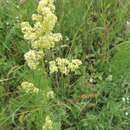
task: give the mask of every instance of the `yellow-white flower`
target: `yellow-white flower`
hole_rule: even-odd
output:
[[[60,41],[62,38],[61,34],[59,33],[50,33],[46,34],[44,36],[40,37],[39,38],[39,39],[33,42],[32,45],[33,48],[45,49],[45,48],[49,49],[54,47],[56,42]]]
[[[55,11],[54,0],[41,0],[39,3],[37,10],[38,13],[40,14],[44,14],[43,10],[46,6],[47,7],[53,12]]]
[[[55,14],[54,15],[55,8],[54,4],[54,0],[41,0],[39,3],[37,10],[38,14],[33,14],[32,17],[33,22],[34,20],[34,25],[32,26],[28,23],[30,22],[25,22],[21,23],[22,32],[24,33],[24,38],[27,40],[31,41],[32,45],[32,48],[39,49],[49,49],[55,47],[55,44],[61,40],[62,39],[62,35],[59,33],[52,33],[53,30],[57,21],[57,18]]]
[[[49,99],[53,99],[54,97],[54,93],[51,89],[51,91],[47,92],[47,98]]]
[[[58,69],[55,61],[50,61],[49,63],[50,73],[58,72]]]
[[[30,22],[22,22],[21,25],[22,31],[24,34],[24,38],[27,40],[35,41],[33,40],[37,39],[36,32],[35,34],[35,29],[31,27],[32,26],[28,23]]]
[[[21,83],[20,89],[25,91],[27,93],[38,93],[39,91],[39,89],[34,86],[35,85],[29,82],[25,81]]]
[[[71,72],[72,70],[72,72],[79,68],[79,67],[82,63],[81,60],[77,59],[72,59],[72,60],[68,65],[68,70],[69,68]]]
[[[57,59],[49,62],[50,73],[58,72],[58,71],[66,75],[71,72],[73,72],[77,70],[82,63],[79,59],[75,59],[69,60],[64,58],[60,58],[58,57]]]
[[[42,128],[42,130],[49,130],[53,128],[53,123],[50,117],[51,116],[47,116],[45,120],[45,122]]]
[[[37,69],[37,68],[40,64],[42,59],[43,59],[44,56],[43,51],[30,50],[29,52],[28,50],[28,52],[24,54],[24,57],[29,67],[34,70]]]

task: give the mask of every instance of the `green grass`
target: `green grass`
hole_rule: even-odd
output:
[[[130,130],[130,103],[123,103],[122,97],[129,97],[130,93],[130,75],[129,71],[130,67],[130,48],[129,33],[126,34],[126,21],[130,20],[129,14],[130,6],[127,0],[80,0],[55,0],[56,10],[56,14],[58,17],[58,22],[55,28],[55,32],[61,32],[63,36],[63,39],[56,48],[46,52],[46,58],[48,61],[58,56],[68,58],[78,58],[82,60],[83,64],[80,69],[76,74],[71,74],[67,76],[53,75],[49,75],[48,67],[45,64],[46,73],[38,71],[39,72],[34,72],[29,69],[25,63],[23,54],[30,48],[28,42],[24,40],[22,32],[21,33],[20,23],[24,21],[31,21],[31,16],[35,11],[38,4],[36,0],[26,0],[22,4],[16,0],[0,0],[0,26],[0,106],[0,130],[42,130],[42,127],[45,120],[45,116],[48,115],[52,116],[54,122],[54,126],[52,130],[126,130]],[[55,92],[55,99],[48,102],[42,94],[37,95],[21,93],[19,90],[19,86],[23,80],[27,80],[33,83],[41,89],[45,95],[50,88]],[[112,80],[108,80],[109,75],[113,75]],[[94,82],[89,82],[91,78]],[[127,111],[129,114],[125,115]]]

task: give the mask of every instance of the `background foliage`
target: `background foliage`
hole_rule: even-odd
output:
[[[67,77],[56,75],[49,76],[49,80],[42,72],[32,72],[26,65],[23,56],[30,46],[23,38],[20,27],[20,23],[27,20],[30,21],[32,13],[34,13],[38,3],[36,0],[0,0],[0,76],[0,130],[41,130],[44,121],[45,115],[48,111],[52,111],[48,115],[52,115],[55,123],[54,130],[117,130],[130,130],[130,107],[129,100],[126,104],[122,101],[122,97],[129,98],[130,90],[129,82],[130,78],[129,68],[130,70],[130,43],[129,39],[130,33],[130,23],[126,22],[130,19],[129,13],[130,7],[130,2],[126,0],[110,0],[112,1],[104,0],[56,0],[56,14],[58,17],[58,23],[56,26],[55,30],[62,33],[64,38],[62,42],[56,48],[52,50],[52,53],[48,52],[46,59],[49,60],[58,56],[63,57],[70,58],[72,57],[81,59],[83,63],[81,70],[76,72],[76,75],[72,74]],[[51,87],[55,93],[55,99],[48,104],[45,101],[42,94],[37,95],[33,95],[22,93],[18,90],[20,83],[25,80],[31,81],[41,89]],[[48,69],[46,65],[46,69]]]

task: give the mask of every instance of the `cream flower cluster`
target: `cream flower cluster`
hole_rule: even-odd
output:
[[[53,99],[55,96],[53,91],[51,90],[47,92],[47,98],[49,99]]]
[[[44,55],[43,51],[30,50],[29,52],[28,50],[28,52],[24,54],[24,57],[27,63],[31,70],[32,68],[33,70],[38,69],[36,68],[40,65],[42,58],[43,60]]]
[[[20,89],[25,91],[27,93],[38,93],[39,91],[39,89],[34,86],[35,85],[29,82],[25,81],[21,83]]]
[[[57,21],[57,18],[55,14],[54,15],[55,8],[54,4],[54,0],[41,0],[39,3],[37,10],[38,14],[33,14],[32,17],[33,22],[34,20],[34,25],[32,26],[28,23],[30,22],[24,22],[21,24],[22,30],[23,34],[24,32],[24,37],[26,40],[30,40],[32,44],[32,48],[39,49],[49,49],[54,47],[56,42],[58,42],[62,39],[62,35],[59,33],[54,33],[52,32],[54,28]]]
[[[51,116],[47,116],[45,120],[45,124],[43,125],[42,130],[49,130],[53,128],[53,123],[50,117]]]
[[[32,50],[31,50],[24,55],[25,59],[28,65],[31,69],[37,69],[37,67],[40,63],[40,59],[41,61],[43,57],[43,54],[41,52],[35,50],[39,50],[45,51],[42,49],[49,49],[55,47],[55,44],[61,40],[62,39],[62,35],[59,33],[54,33],[52,32],[54,28],[57,21],[57,18],[55,14],[54,13],[55,11],[54,0],[41,0],[39,3],[37,10],[37,14],[33,14],[32,17],[33,22],[34,20],[34,24],[32,27],[29,22],[22,22],[21,25],[22,30],[25,39],[31,41],[31,45],[34,50]]]
[[[37,68],[40,64],[42,59],[43,59],[44,54],[42,52],[45,48],[46,49],[54,48],[56,43],[60,41],[62,39],[62,35],[59,33],[54,33],[53,30],[57,21],[57,18],[55,14],[54,13],[55,11],[54,0],[41,0],[37,8],[37,14],[33,14],[32,17],[32,21],[34,22],[33,26],[28,22],[23,22],[21,25],[22,31],[24,34],[24,38],[27,40],[31,41],[31,46],[33,50],[31,50],[24,55],[26,61],[28,65],[31,69],[37,69]],[[80,60],[76,59],[74,59],[70,61],[64,58],[56,58],[58,59],[49,62],[50,68],[50,73],[58,72],[58,71],[62,73],[67,75],[70,72],[74,72],[77,68],[78,70],[79,66],[83,63]],[[42,51],[41,50],[42,48]],[[38,51],[39,50],[41,51]]]
[[[66,75],[70,73],[71,72],[73,72],[78,69],[81,64],[82,64],[81,60],[77,59],[72,59],[71,61],[67,59],[63,58],[56,58],[58,59],[49,62],[49,65],[50,73],[59,72],[60,72]]]

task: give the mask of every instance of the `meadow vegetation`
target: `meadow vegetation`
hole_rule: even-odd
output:
[[[0,0],[0,82],[0,130],[130,130],[130,0],[54,0],[41,0],[39,5],[39,0]],[[44,1],[50,1],[50,3],[45,6]]]

